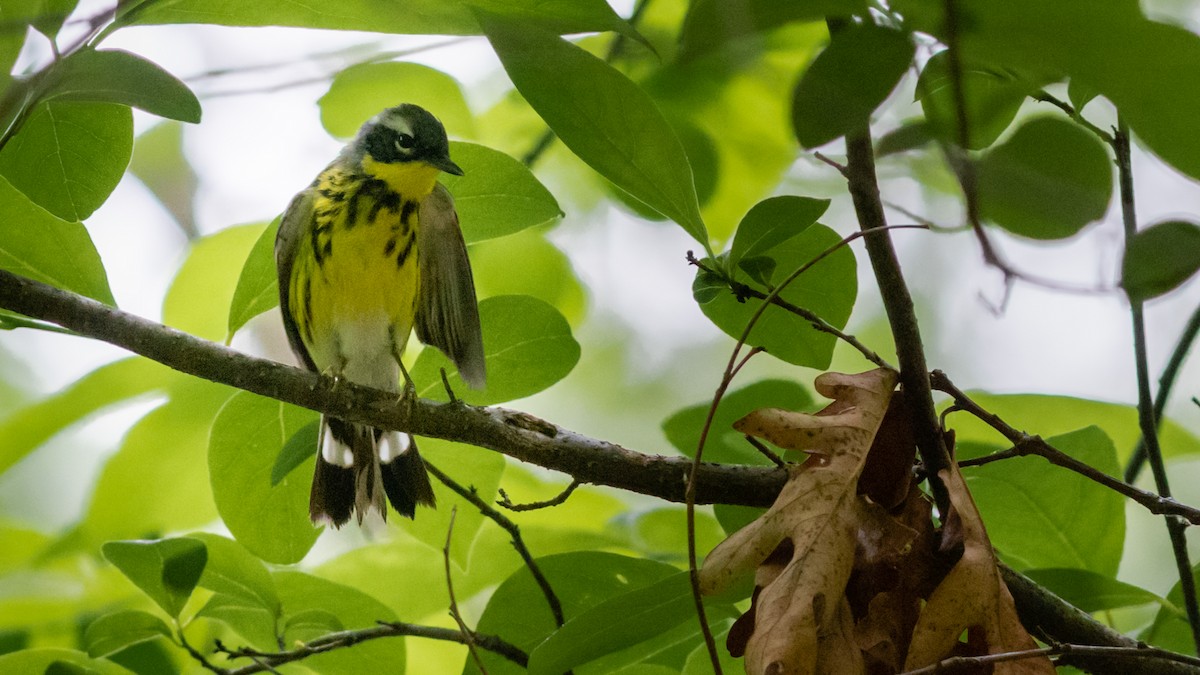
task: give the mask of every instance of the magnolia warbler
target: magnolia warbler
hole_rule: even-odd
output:
[[[423,343],[440,348],[455,363],[464,381],[477,389],[485,384],[483,346],[471,269],[451,194],[437,181],[440,171],[462,176],[462,170],[451,160],[445,128],[432,114],[416,105],[404,104],[383,111],[364,125],[354,140],[291,202],[283,216],[275,244],[283,320],[291,348],[307,369],[376,388],[398,392],[402,354],[412,328]],[[372,508],[386,518],[385,495],[399,514],[412,518],[417,504],[435,505],[426,468],[411,437],[323,415],[310,501],[310,520],[340,527],[356,512],[359,524]]]

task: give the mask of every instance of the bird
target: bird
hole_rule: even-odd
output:
[[[408,103],[386,109],[365,123],[356,136],[315,179],[293,198],[282,216],[275,243],[281,313],[290,347],[305,368],[334,378],[398,393],[402,374],[405,381],[403,397],[416,393],[400,359],[413,329],[421,342],[444,351],[469,387],[482,388],[486,382],[486,368],[473,275],[452,195],[438,180],[442,172],[460,177],[464,171],[450,158],[447,134],[441,122],[424,108]],[[359,525],[372,509],[387,519],[386,499],[399,514],[413,519],[418,504],[436,506],[426,467],[411,436],[322,414],[309,510],[312,523],[340,528],[355,514]]]

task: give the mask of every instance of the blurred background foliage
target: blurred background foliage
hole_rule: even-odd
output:
[[[459,207],[480,295],[491,382],[483,393],[454,387],[471,404],[504,404],[645,453],[694,455],[701,423],[728,354],[753,309],[727,291],[730,277],[764,290],[858,227],[837,165],[844,132],[871,118],[883,193],[892,222],[936,225],[893,234],[919,305],[929,359],[996,414],[1102,470],[1119,475],[1138,439],[1125,287],[1156,300],[1149,308],[1152,370],[1161,369],[1200,298],[1194,279],[1200,140],[1188,110],[1200,109],[1200,45],[1195,2],[1117,3],[1098,11],[1089,2],[970,4],[963,77],[971,155],[946,147],[958,141],[939,2],[653,0],[567,3],[353,0],[332,16],[294,4],[147,0],[109,6],[69,0],[26,0],[0,9],[5,94],[0,101],[0,267],[139,313],[190,333],[291,363],[277,313],[271,246],[278,213],[370,115],[404,100],[427,107],[446,124],[464,178],[446,177]],[[0,410],[0,671],[43,672],[49,663],[75,663],[98,672],[200,672],[178,640],[209,649],[213,640],[271,650],[326,633],[395,619],[451,627],[441,549],[455,512],[450,556],[457,598],[468,622],[531,650],[542,643],[541,667],[564,666],[563,653],[594,659],[575,673],[703,673],[708,664],[677,573],[687,563],[683,506],[588,485],[554,508],[511,514],[572,617],[593,630],[557,637],[545,601],[502,530],[438,483],[438,510],[331,533],[311,528],[306,510],[314,413],[199,380],[0,311]],[[1191,648],[1160,522],[1099,486],[1028,457],[973,469],[966,475],[1003,559],[1123,631],[1180,652]],[[857,352],[785,311],[769,311],[750,339],[770,352],[750,362],[723,403],[705,457],[716,462],[766,464],[728,424],[755,407],[819,408],[809,384],[817,372],[871,367]],[[893,360],[891,341],[866,259],[854,244],[837,250],[783,294]],[[428,460],[490,502],[502,490],[516,503],[552,498],[571,480],[486,451],[431,438],[420,446]],[[406,661],[413,672],[476,672],[463,646],[429,640],[389,638],[309,659],[287,672],[361,672]],[[1199,370],[1184,366],[1161,437],[1181,501],[1200,502]],[[1138,139],[1135,177],[1142,222],[1177,221],[1125,258],[1110,152],[1095,132],[1111,129],[1118,106]],[[983,261],[964,220],[952,161],[976,161],[982,210],[994,243],[1014,267],[1053,284],[1011,284]],[[701,555],[756,513],[740,506],[699,509],[696,535]],[[950,416],[964,458],[1004,448],[1000,437],[961,414]],[[422,396],[445,398],[437,371],[446,359],[412,343],[409,364]],[[750,588],[714,602],[709,620],[725,631]],[[824,16],[860,17],[831,43]],[[489,673],[516,672],[514,664],[483,654]],[[709,270],[689,266],[688,250]]]

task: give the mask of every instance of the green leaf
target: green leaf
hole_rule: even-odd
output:
[[[30,631],[18,629],[16,630],[0,630],[0,655],[27,649],[30,642]]]
[[[86,229],[80,223],[63,221],[40,208],[6,181],[0,179],[0,207],[6,216],[0,220],[0,268],[70,291],[87,296],[110,305],[115,305],[102,262]]]
[[[16,0],[12,2],[7,2],[0,6],[0,18],[6,26],[12,26],[11,29],[0,31],[0,72],[7,74],[12,72],[14,63],[18,57],[26,40],[27,34],[26,25],[34,22],[43,11],[43,0]],[[4,78],[6,89],[11,78]]]
[[[118,14],[116,25],[182,24],[204,23],[231,26],[282,26],[421,35],[476,35],[482,32],[472,10],[477,8],[524,21],[529,25],[559,33],[573,33],[614,30],[636,39],[641,37],[602,0],[576,0],[548,3],[543,0],[408,0],[404,12],[397,12],[392,0],[340,0],[335,13],[325,7],[303,4],[266,5],[235,0],[176,0],[172,2],[145,2],[135,5],[131,3]]]
[[[0,151],[0,175],[34,202],[57,217],[69,221],[79,221],[88,217],[104,202],[120,180],[130,160],[133,144],[132,114],[128,107],[109,103],[49,101],[37,105],[18,132]]]
[[[565,318],[555,309],[541,300],[528,296],[500,296],[481,300],[479,307],[488,377],[488,386],[480,391],[468,389],[448,359],[439,351],[427,348],[421,352],[410,372],[420,397],[447,400],[439,370],[444,368],[456,396],[472,405],[491,405],[532,395],[546,389],[567,375],[579,360],[580,349]]]
[[[781,294],[782,299],[813,312],[835,327],[843,327],[848,319],[857,293],[857,282],[854,255],[843,245],[791,283]],[[767,308],[750,333],[748,344],[763,347],[772,355],[789,363],[821,369],[828,367],[835,344],[834,336],[815,330],[808,321],[776,305]],[[750,299],[742,303],[717,279],[700,270],[693,285],[693,294],[705,315],[730,337],[738,338],[761,303],[760,299]],[[775,277],[780,280],[840,241],[841,237],[824,225],[816,224],[768,252],[777,261]]]
[[[155,536],[159,533],[198,527],[212,521],[216,515],[206,477],[204,455],[210,429],[217,412],[232,394],[229,388],[196,378],[183,378],[171,391],[167,402],[148,413],[129,430],[116,453],[104,465],[90,499],[81,528],[89,541]]]
[[[777,264],[775,260],[769,256],[763,255],[744,258],[738,262],[737,267],[747,275],[751,280],[764,287],[771,287]]]
[[[1096,11],[1095,3],[1084,0],[1010,0],[1006,2],[973,1],[959,6],[958,39],[965,58],[1019,69],[1057,80],[1065,75],[1075,84],[1108,98],[1143,142],[1155,153],[1177,169],[1194,178],[1200,177],[1200,137],[1192,120],[1178,111],[1200,109],[1200,89],[1195,86],[1194,73],[1200,72],[1200,37],[1185,28],[1147,20],[1136,2],[1107,3],[1103,11]],[[944,3],[937,0],[901,0],[890,5],[914,28],[946,40]]]
[[[468,569],[476,536],[485,519],[478,509],[437,480],[432,480],[437,506],[436,510],[422,510],[414,520],[395,518],[395,524],[426,545],[440,560],[449,529],[452,510],[457,509],[450,549],[451,560],[464,570]],[[469,486],[484,502],[491,503],[494,499],[506,466],[505,457],[493,451],[437,439],[419,438],[419,448],[423,458],[447,474],[460,485]]]
[[[755,205],[746,215],[738,226],[730,252],[729,265],[737,265],[741,259],[762,255],[771,249],[798,234],[817,221],[829,206],[831,200],[792,196],[780,196],[766,199]]]
[[[377,600],[349,587],[310,575],[292,571],[278,571],[273,574],[279,590],[281,601],[287,612],[284,625],[291,623],[293,617],[299,617],[292,627],[312,639],[315,612],[331,613],[346,630],[374,627],[380,621],[396,621],[395,613]],[[337,650],[331,653],[313,655],[305,660],[306,667],[323,675],[360,675],[364,673],[383,673],[403,675],[406,661],[406,648],[404,639],[368,640],[350,649]]]
[[[184,154],[183,145],[183,124],[172,121],[157,124],[138,136],[135,140],[129,171],[148,188],[177,221],[184,232],[193,235],[197,232],[194,215],[194,201],[199,182],[196,173]]]
[[[0,520],[0,536],[6,544],[0,551],[0,575],[37,565],[36,557],[46,550],[51,541],[50,537],[34,530]],[[0,654],[5,650],[0,649]]]
[[[256,602],[226,593],[217,592],[212,595],[201,609],[197,612],[195,616],[221,622],[251,644],[261,649],[268,650],[278,649],[277,626],[278,612],[273,613]]]
[[[336,74],[329,89],[318,101],[323,126],[335,138],[347,139],[356,135],[363,123],[386,108],[403,103],[416,104],[432,112],[443,124],[450,135],[469,138],[474,136],[474,121],[459,84],[454,78],[436,69],[410,62],[359,63]],[[452,153],[456,162],[463,166],[456,154]],[[402,98],[397,98],[399,92],[403,92]]]
[[[269,226],[261,223],[230,227],[192,242],[188,255],[168,290],[163,305],[163,323],[208,340],[219,340],[227,334],[231,317],[232,300],[239,284],[241,273],[248,261],[249,255],[261,238],[263,230]],[[252,288],[243,294],[256,295]],[[254,284],[247,282],[248,287]]]
[[[311,468],[292,473],[275,486],[270,483],[271,472],[281,447],[301,428],[311,423],[316,413],[242,391],[230,399],[215,420],[209,442],[208,462],[214,500],[223,521],[236,540],[252,553],[266,561],[281,564],[291,564],[301,560],[316,540],[321,530],[310,523],[308,513]]]
[[[69,672],[75,675],[129,675],[130,671],[106,659],[92,659],[85,653],[73,650],[57,648],[38,648],[0,655],[0,672],[40,674]]]
[[[140,589],[172,617],[178,617],[201,576],[207,561],[207,550],[203,542],[188,537],[145,541],[115,541],[104,544],[101,550],[105,558],[116,567]]]
[[[728,464],[766,465],[772,463],[746,441],[743,435],[733,429],[733,423],[756,409],[771,407],[804,412],[814,406],[813,398],[805,388],[791,380],[769,379],[757,382],[728,393],[721,399],[707,438],[703,456],[705,461]],[[662,429],[669,442],[685,456],[694,457],[703,425],[712,401],[705,401],[678,411],[663,421]]]
[[[1089,613],[1142,605],[1153,603],[1164,604],[1165,600],[1144,589],[1089,570],[1073,568],[1026,569],[1023,573],[1035,582],[1082,610]]]
[[[314,456],[314,451],[319,441],[320,420],[318,419],[301,428],[290,437],[280,451],[271,470],[271,487],[276,486],[296,468]]]
[[[694,619],[695,611],[689,572],[682,571],[604,601],[568,621],[530,654],[529,667],[530,674],[558,674],[604,655],[645,641],[685,621]]]
[[[278,275],[274,254],[275,239],[281,219],[277,218],[265,228],[247,255],[236,285],[230,305],[226,343],[230,341],[235,333],[254,317],[279,305]]]
[[[1195,648],[1193,636],[1187,617],[1181,584],[1177,580],[1170,590],[1163,605],[1157,613],[1151,625],[1138,636],[1142,640],[1162,648],[1183,653],[1193,653]],[[1193,582],[1200,580],[1200,565],[1193,565],[1192,570]]]
[[[1180,221],[1168,221],[1153,225],[1137,233],[1128,244],[1122,264],[1122,285],[1132,300],[1143,301],[1167,293],[1183,284],[1200,270],[1200,226],[1192,222]]]
[[[687,522],[685,509],[678,506],[664,506],[640,510],[629,510],[610,520],[606,529],[610,533],[615,534],[628,541],[627,547],[646,557],[665,562],[687,563]],[[698,511],[695,515],[696,550],[702,558],[724,538],[720,525],[712,516]]]
[[[875,151],[876,159],[920,148],[932,141],[932,133],[929,123],[923,120],[906,122],[899,127],[884,134],[875,144]]]
[[[198,124],[201,117],[201,107],[197,98],[185,84],[154,63],[134,54],[120,50],[101,50],[85,47],[61,60],[53,69],[43,100],[83,101],[121,104],[138,108],[161,117]]]
[[[607,600],[647,586],[678,573],[677,568],[658,562],[593,551],[586,551],[542,557],[538,559],[539,566],[560,600],[566,617],[570,621]],[[529,653],[557,629],[542,592],[527,568],[522,567],[496,588],[475,629],[481,633],[498,635]],[[506,675],[526,672],[522,668],[489,652],[480,652],[481,657],[490,675]],[[464,673],[478,673],[477,668],[469,661]],[[578,675],[585,675],[589,671],[581,670]]]
[[[711,662],[711,657],[705,644],[701,643],[689,654],[680,675],[709,675],[714,671]],[[744,669],[744,662],[739,658],[733,657],[727,649],[718,648],[717,652],[722,672],[737,673],[739,668]],[[730,620],[722,623],[714,623],[711,628],[718,646],[726,643],[729,629],[734,621]]]
[[[582,322],[587,302],[584,289],[567,256],[537,229],[527,229],[515,234],[474,244],[470,249],[473,273],[478,293],[482,297],[505,295],[529,295],[551,304],[562,313],[573,326]],[[513,274],[513,263],[516,259],[521,261],[521,274]]]
[[[160,389],[177,377],[175,372],[155,362],[139,357],[132,357],[107,364],[85,375],[62,390],[27,406],[16,410],[0,421],[0,437],[6,440],[0,447],[0,475],[59,432],[112,406]]]
[[[604,61],[547,31],[532,28],[517,21],[481,12],[480,17],[488,38],[518,91],[573,153],[615,185],[683,227],[692,237],[708,248],[708,236],[700,211],[690,164],[679,138],[646,92]]]
[[[264,564],[238,543],[225,537],[208,533],[194,533],[187,536],[204,542],[208,551],[208,563],[198,584],[202,587],[256,604],[274,614],[279,611],[280,601],[273,580]]]
[[[810,65],[795,88],[792,109],[792,120],[796,136],[803,148],[814,148],[836,139],[869,123],[871,113],[885,100],[911,65],[916,48],[906,34],[870,23],[849,26],[833,34],[829,45]]]
[[[310,609],[293,614],[289,616],[284,627],[284,633],[287,638],[294,641],[306,641],[325,634],[344,630],[344,626],[338,617],[331,612],[320,609]]]
[[[1124,497],[1074,472],[1050,466],[1040,457],[1029,456],[1010,459],[964,470],[969,487],[983,517],[991,540],[1007,561],[1017,569],[1059,567],[1087,569],[1102,575],[1114,576],[1121,559],[1125,529]],[[1095,426],[1047,439],[1050,444],[1071,456],[1110,475],[1121,475],[1113,442]]]
[[[167,625],[158,616],[139,610],[123,610],[102,616],[90,623],[85,631],[83,641],[89,655],[96,658],[107,657],[132,645],[159,637],[171,637],[171,632]]]
[[[732,505],[714,504],[713,509],[714,515],[723,530],[726,534],[731,534],[739,530],[760,517],[766,512],[765,508]]]
[[[977,63],[963,63],[960,80],[970,134],[967,148],[980,149],[990,146],[1013,121],[1027,94],[1035,88],[1033,84],[1023,81],[1000,69]],[[944,50],[931,57],[922,70],[916,86],[916,95],[921,105],[930,128],[942,140],[958,145],[960,140],[957,105],[950,65],[950,50]]]
[[[1098,96],[1098,92],[1086,84],[1073,79],[1068,84],[1068,98],[1077,113],[1082,113],[1088,103]]]
[[[687,61],[725,48],[728,43],[750,39],[767,40],[762,34],[794,21],[822,21],[828,16],[846,16],[866,13],[867,3],[862,0],[810,0],[806,2],[780,2],[776,0],[696,0],[690,4],[681,32],[678,60]]]
[[[983,216],[1012,233],[1037,239],[1060,239],[1072,236],[1089,223],[1102,218],[1107,210],[1112,191],[1112,167],[1106,152],[1098,139],[1073,123],[1056,118],[1044,117],[1025,122],[1007,141],[993,149],[979,161],[977,176],[979,205]]]
[[[441,180],[452,193],[466,242],[472,243],[512,234],[528,228],[548,224],[560,218],[563,214],[556,200],[524,164],[506,154],[485,146],[469,143],[451,142],[451,155],[464,171],[464,176],[443,175]]]

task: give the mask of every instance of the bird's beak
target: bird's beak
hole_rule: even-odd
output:
[[[464,175],[464,171],[447,156],[443,156],[430,161],[430,164],[436,168],[442,171],[453,175],[460,176]]]

